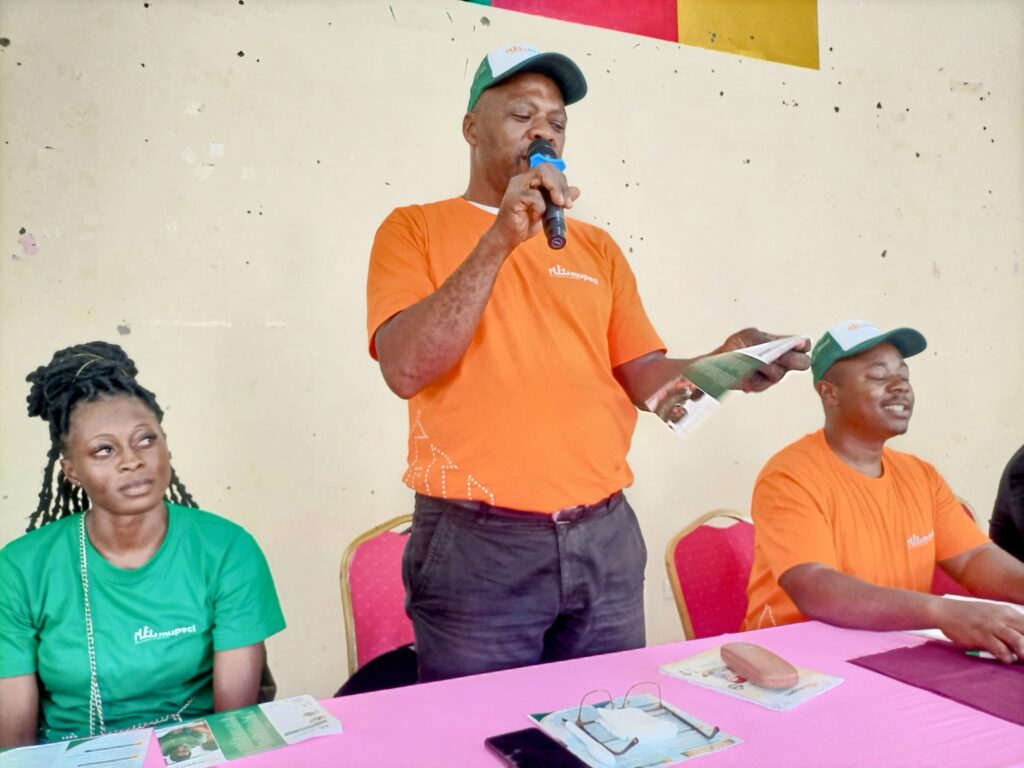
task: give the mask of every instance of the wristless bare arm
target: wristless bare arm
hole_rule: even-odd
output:
[[[461,359],[473,338],[501,266],[508,254],[500,240],[493,237],[489,230],[465,260],[434,293],[386,321],[376,333],[375,342],[382,373],[388,386],[402,398],[409,398],[446,373]]]
[[[29,674],[14,677],[0,678],[0,748],[9,748],[19,746],[33,745],[37,743],[39,695],[36,674]]]
[[[257,704],[262,672],[266,657],[264,642],[240,648],[214,652],[213,670],[214,698],[215,711],[226,711]]]
[[[1024,564],[992,542],[990,542],[938,563],[949,575],[977,596],[1011,602],[1024,605]]]
[[[391,318],[378,329],[375,340],[380,366],[387,385],[402,398],[410,398],[453,368],[465,353],[476,331],[502,264],[517,246],[539,232],[545,207],[540,188],[547,189],[553,201],[570,209],[580,190],[568,185],[563,174],[549,165],[543,165],[511,178],[494,223],[481,237],[476,246],[466,259],[434,293]]]
[[[1024,614],[1004,606],[947,599],[934,595],[896,588],[881,587],[843,573],[821,563],[804,563],[788,569],[779,579],[779,583],[805,616],[838,626],[884,631],[931,628],[941,629],[951,640],[966,647],[988,650],[1002,661],[1011,662],[1013,653],[1024,659]]]

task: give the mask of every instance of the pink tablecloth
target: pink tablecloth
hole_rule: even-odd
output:
[[[345,732],[228,764],[239,768],[344,766],[349,768],[502,766],[482,745],[486,736],[528,726],[527,714],[570,706],[589,690],[604,687],[619,696],[634,681],[657,680],[666,700],[744,739],[742,745],[695,760],[699,768],[802,766],[813,768],[836,766],[916,768],[926,766],[1024,766],[1024,729],[846,662],[848,658],[922,642],[920,638],[901,633],[876,633],[841,629],[811,622],[768,630],[652,647],[639,650],[325,701],[326,707],[342,721]],[[658,667],[731,639],[757,642],[801,666],[842,677],[846,681],[837,688],[790,711],[776,712],[659,674]],[[147,768],[163,765],[155,745],[150,748]]]

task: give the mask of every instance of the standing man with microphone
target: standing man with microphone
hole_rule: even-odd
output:
[[[567,122],[566,106],[582,99],[588,90],[583,74],[568,57],[519,44],[488,53],[476,71],[462,128],[470,150],[470,181],[462,197],[396,209],[379,227],[371,254],[368,284],[368,343],[390,389],[408,402],[410,429],[405,483],[416,492],[412,532],[403,563],[407,608],[414,625],[421,680],[428,681],[644,646],[643,582],[647,553],[636,517],[621,491],[634,480],[626,459],[639,408],[650,394],[693,361],[668,357],[643,308],[630,267],[613,239],[600,228],[575,220],[559,228],[556,208],[571,209],[581,191],[568,184],[561,161]],[[795,350],[744,383],[746,391],[760,391],[777,382],[790,369],[807,369],[807,354]],[[743,347],[775,337],[748,328],[729,337],[715,352]]]

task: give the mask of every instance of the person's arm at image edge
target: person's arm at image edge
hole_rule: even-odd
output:
[[[993,543],[989,542],[948,559],[938,562],[941,567],[954,579],[975,595],[1024,605],[1024,564],[1019,561]]]
[[[0,748],[36,745],[38,736],[38,719],[39,697],[37,677],[34,673],[12,677],[0,678]]]
[[[894,631],[931,628],[939,628],[953,641],[966,647],[987,650],[1004,662],[1012,662],[1012,653],[1024,659],[1024,615],[1014,609],[1003,606],[946,599],[934,595],[901,589],[877,586],[819,563],[809,562],[791,567],[779,577],[779,583],[803,614],[809,618],[842,627],[882,631]]]

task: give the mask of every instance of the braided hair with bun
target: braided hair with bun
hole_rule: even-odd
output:
[[[53,478],[69,431],[71,416],[76,404],[113,396],[127,396],[139,398],[162,422],[163,414],[154,394],[136,381],[137,367],[120,346],[102,341],[94,341],[66,348],[55,353],[51,361],[28,375],[26,380],[32,385],[27,399],[29,417],[38,416],[48,423],[51,441],[37,507],[30,517],[27,532],[86,509],[90,503],[84,489],[71,483],[62,470],[57,470],[56,483]],[[167,498],[177,504],[193,507],[198,506],[172,468]]]

